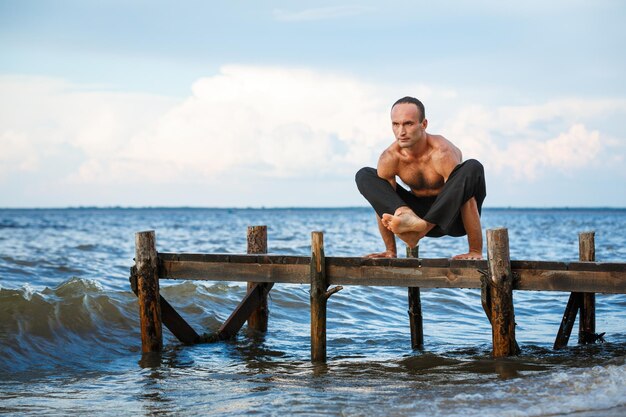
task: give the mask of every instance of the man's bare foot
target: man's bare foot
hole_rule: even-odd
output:
[[[482,253],[475,251],[470,251],[470,252],[463,254],[457,255],[452,258],[454,260],[479,260],[483,259],[482,254]]]
[[[389,251],[385,251],[385,252],[376,253],[372,253],[365,256],[365,258],[396,258],[397,256],[396,252]]]
[[[428,227],[428,223],[416,215],[412,212],[402,212],[396,215],[383,214],[381,221],[385,226],[395,234],[398,235],[409,232],[420,232],[424,230]]]
[[[401,233],[397,234],[398,238],[399,238],[407,244],[410,248],[414,248],[418,245],[419,241],[423,236],[423,235],[417,232],[404,232],[406,233]]]

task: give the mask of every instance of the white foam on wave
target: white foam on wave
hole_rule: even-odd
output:
[[[557,416],[590,412],[595,416],[613,415],[610,410],[626,406],[626,357],[620,357],[607,364],[583,369],[570,369],[553,373],[546,373],[536,376],[523,377],[523,381],[517,378],[503,382],[491,383],[480,386],[479,392],[470,392],[460,393],[439,405],[448,410],[455,404],[465,409],[464,416],[497,417],[526,417]]]

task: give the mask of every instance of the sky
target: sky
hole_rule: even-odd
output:
[[[0,0],[0,207],[153,206],[232,207],[338,207],[367,205],[354,184],[354,173],[363,166],[375,166],[381,152],[394,141],[388,112],[395,99],[409,95],[424,101],[429,133],[444,135],[462,150],[464,158],[477,158],[485,167],[487,187],[486,207],[626,207],[626,3],[618,0],[578,1],[371,1],[348,2],[248,1],[137,1]]]

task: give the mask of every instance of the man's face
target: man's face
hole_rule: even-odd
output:
[[[401,148],[407,148],[412,146],[418,142],[423,137],[427,123],[426,119],[420,123],[420,113],[416,105],[409,103],[401,103],[393,106],[391,113],[392,128],[398,144]]]

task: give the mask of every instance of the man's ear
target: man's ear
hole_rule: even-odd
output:
[[[422,123],[424,129],[426,129],[428,125],[428,120],[426,119],[424,119]]]

